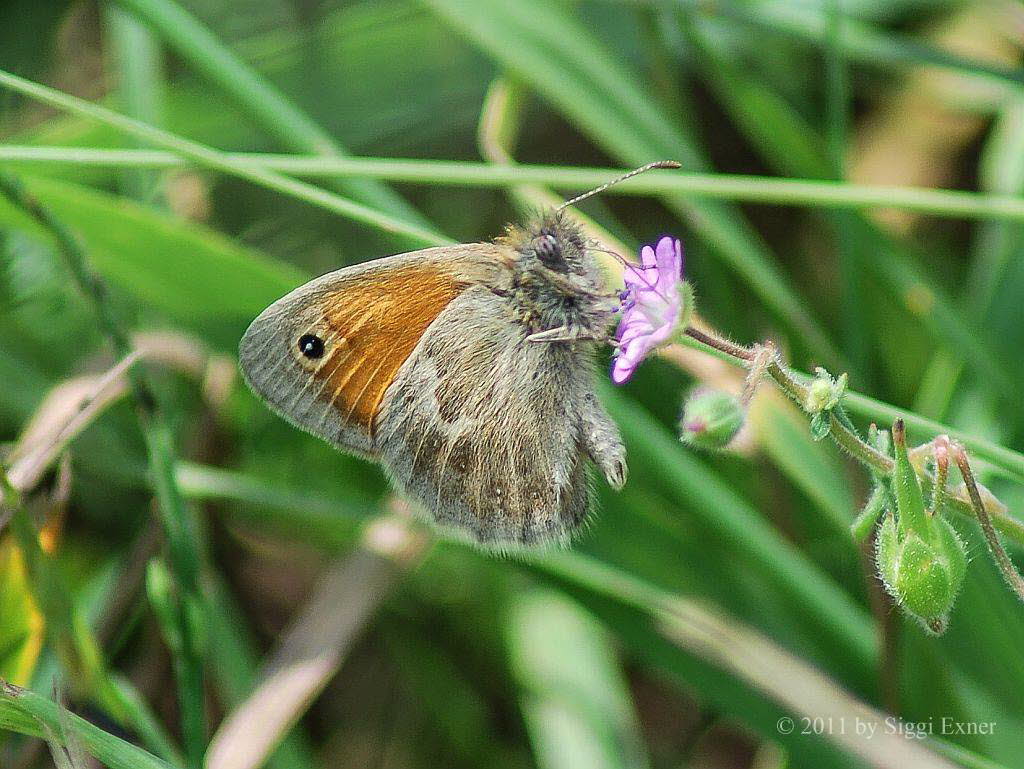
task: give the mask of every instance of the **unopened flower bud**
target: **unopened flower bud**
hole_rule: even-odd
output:
[[[949,614],[963,581],[966,568],[966,557],[963,544],[953,528],[941,515],[926,513],[919,479],[909,459],[903,420],[896,420],[892,431],[895,459],[895,469],[891,481],[898,519],[887,516],[878,532],[876,557],[879,573],[887,591],[907,612],[919,620],[931,631],[937,634],[945,630]]]
[[[892,515],[886,517],[878,532],[876,557],[879,572],[886,590],[906,612],[917,619],[934,634],[942,634],[948,625],[948,616],[962,584],[966,568],[966,558],[963,544],[951,526],[942,518],[936,518],[938,538],[935,542],[927,542],[913,531],[902,538]]]
[[[726,393],[708,388],[698,388],[692,392],[685,404],[680,422],[680,440],[688,445],[709,449],[720,449],[726,446],[735,436],[743,425],[745,414],[742,406],[737,398]]]
[[[816,371],[816,376],[808,386],[806,398],[804,405],[806,411],[812,415],[827,411],[838,405],[846,389],[848,378],[846,373],[840,375],[837,379],[833,379],[825,369],[818,367]]]

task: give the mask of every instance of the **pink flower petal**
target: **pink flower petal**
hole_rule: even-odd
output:
[[[644,246],[640,251],[641,266],[628,265],[624,271],[625,290],[623,296],[620,321],[616,334],[619,344],[612,366],[611,377],[616,384],[622,384],[630,378],[635,370],[649,353],[670,339],[682,314],[682,302],[680,293],[683,259],[681,243],[676,239],[664,235],[654,247]]]

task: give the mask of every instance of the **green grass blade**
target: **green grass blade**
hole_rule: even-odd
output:
[[[849,255],[887,289],[894,302],[921,323],[940,346],[960,351],[992,384],[1006,398],[1015,390],[1014,377],[969,319],[959,312],[949,297],[922,274],[908,250],[861,217],[844,216],[836,221]],[[696,29],[691,37],[701,53],[704,73],[740,125],[748,128],[747,134],[773,166],[783,173],[825,178],[833,174],[835,160],[814,151],[818,143],[809,141],[810,127],[801,128],[800,116],[767,86],[735,65],[713,47],[713,41]],[[778,128],[769,132],[757,127],[755,122],[773,117],[772,125]],[[922,297],[924,301],[912,302],[911,297]]]
[[[1018,196],[921,187],[854,184],[808,178],[668,171],[638,177],[617,185],[603,194],[631,196],[669,195],[690,198],[818,208],[856,210],[878,208],[900,209],[937,217],[1024,222],[1024,200]],[[476,162],[365,157],[333,158],[257,153],[225,153],[225,157],[235,166],[264,168],[304,178],[368,177],[413,184],[491,188],[535,184],[551,185],[569,194],[585,192],[629,169],[523,164],[504,166]],[[77,148],[0,145],[0,161],[12,169],[41,170],[71,166],[94,167],[175,168],[190,166],[189,160],[176,153],[153,150],[123,150],[83,147]],[[792,145],[779,145],[780,153]]]
[[[96,190],[56,180],[26,178],[27,190],[68,224],[89,251],[96,269],[103,277],[144,304],[189,327],[216,336],[216,324],[229,324],[232,338],[223,333],[224,346],[234,348],[239,335],[255,312],[307,278],[300,270],[276,261],[202,226]],[[0,223],[19,229],[52,244],[52,236],[6,200],[0,197]]]
[[[164,71],[161,47],[148,29],[116,6],[105,5],[104,16],[110,69],[118,85],[118,96],[125,114],[140,121],[158,126],[164,125],[163,115],[165,104]],[[123,190],[127,196],[143,202],[154,202],[161,197],[160,175],[140,169],[124,168],[121,173]]]
[[[679,443],[639,407],[616,393],[610,387],[605,390],[605,399],[616,422],[622,427],[633,467],[644,467],[647,484],[663,485],[687,500],[694,513],[702,516],[702,524],[729,541],[735,557],[749,568],[760,567],[789,605],[795,607],[817,625],[817,630],[832,648],[844,650],[839,656],[853,677],[862,682],[870,681],[877,654],[872,619],[849,596],[811,563],[804,554],[784,541],[770,525],[737,494],[680,447]]]
[[[782,705],[794,713],[815,718],[830,714],[837,718],[870,721],[882,726],[884,715],[852,697],[817,670],[731,618],[709,609],[696,602],[666,594],[646,582],[575,553],[562,553],[530,559],[534,567],[557,578],[561,584],[570,583],[640,611],[653,619],[652,629],[680,650],[695,655],[751,685],[764,697]],[[890,732],[884,736],[886,745],[836,729],[823,735],[845,750],[878,767],[912,767],[953,766],[935,757],[927,748]],[[783,730],[776,728],[764,736],[777,740]],[[645,627],[633,617],[634,631]],[[647,641],[646,648],[652,651],[656,645]],[[809,742],[808,735],[799,735],[800,739]],[[880,729],[875,737],[883,737]],[[913,744],[909,751],[902,749]]]
[[[550,590],[534,590],[518,596],[510,608],[505,630],[511,663],[520,687],[520,700],[538,766],[542,769],[582,769],[591,767],[643,769],[648,764],[630,694],[607,632],[594,618],[560,593]]]
[[[1011,95],[1024,81],[1024,75],[1017,69],[992,64],[960,55],[894,32],[884,31],[871,24],[850,19],[846,22],[845,47],[851,61],[888,69],[895,67],[906,68],[927,65],[974,77],[992,88],[996,99]],[[777,34],[780,39],[795,39],[821,47],[828,46],[828,19],[825,3],[819,3],[817,8],[805,3],[762,3],[755,5],[741,5],[731,1],[715,5],[711,18],[719,17],[716,22]],[[676,0],[680,6],[690,10],[697,9],[698,3],[694,0]]]
[[[177,152],[204,167],[233,175],[275,191],[289,195],[338,214],[387,232],[405,236],[421,244],[436,245],[448,242],[444,237],[434,232],[355,202],[328,191],[267,170],[240,166],[232,162],[224,153],[132,119],[108,109],[0,70],[0,85],[60,109],[104,123],[140,141]]]
[[[258,682],[258,658],[253,639],[247,634],[247,619],[236,605],[227,585],[219,576],[206,575],[204,579],[204,591],[208,599],[207,628],[211,650],[208,663],[211,677],[220,692],[222,704],[229,708],[237,707],[247,697]],[[266,766],[270,769],[304,769],[314,763],[313,750],[303,729],[296,725],[267,759]]]
[[[306,113],[262,76],[246,64],[219,40],[214,33],[180,5],[170,0],[115,0],[122,6],[152,27],[178,55],[236,102],[262,126],[272,133],[281,145],[293,151],[324,155],[344,155],[348,152]],[[383,184],[374,180],[342,180],[338,186],[339,191],[372,208],[386,212],[426,230],[432,228],[424,217],[402,198]]]
[[[15,687],[0,680],[0,727],[28,735],[48,738],[52,735],[64,735],[66,725],[69,738],[77,740],[84,749],[110,769],[174,769],[172,765],[115,736],[108,733],[79,717],[65,711],[57,704],[28,690]]]

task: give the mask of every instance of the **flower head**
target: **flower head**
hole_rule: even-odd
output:
[[[680,240],[664,235],[653,248],[649,244],[643,247],[640,254],[641,262],[640,266],[626,265],[624,272],[625,289],[622,293],[622,315],[616,334],[618,346],[614,356],[611,376],[616,385],[625,383],[648,354],[669,340],[688,308],[684,296],[682,246]]]

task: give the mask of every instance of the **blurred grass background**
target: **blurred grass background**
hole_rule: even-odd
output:
[[[135,337],[178,457],[177,482],[187,502],[177,551],[155,506],[146,445],[131,403],[95,383],[115,361],[51,234],[0,198],[0,426],[12,469],[31,432],[86,393],[104,405],[46,473],[21,489],[42,545],[20,517],[0,534],[0,677],[42,695],[0,713],[0,766],[20,769],[101,758],[107,766],[198,766],[229,767],[817,767],[941,765],[1024,767],[1024,613],[1002,584],[974,524],[958,522],[973,559],[947,635],[932,639],[891,607],[848,528],[868,487],[862,472],[810,437],[800,414],[777,393],[759,394],[737,450],[712,457],[685,450],[672,436],[682,393],[697,381],[738,389],[738,373],[692,351],[648,363],[627,388],[602,390],[630,449],[631,481],[619,495],[599,487],[600,510],[571,553],[503,560],[426,537],[388,516],[400,507],[377,467],[335,452],[268,413],[233,373],[238,336],[264,306],[309,276],[435,240],[487,240],[543,193],[536,189],[319,177],[319,184],[426,234],[400,236],[206,167],[84,162],[73,150],[142,147],[121,130],[0,90],[0,164],[73,231],[110,289],[107,301]],[[631,0],[364,0],[6,2],[0,12],[0,67],[225,152],[479,161],[506,150],[520,163],[618,168],[673,157],[687,170],[958,189],[1016,198],[1024,187],[1024,12],[1016,2],[944,0]],[[631,249],[667,231],[683,238],[702,317],[739,341],[778,340],[795,366],[849,371],[853,389],[1018,452],[1023,451],[1024,264],[1020,217],[1000,219],[984,197],[971,219],[894,209],[836,210],[826,205],[745,204],[664,192],[642,196],[607,195],[583,205],[584,213]],[[933,726],[934,738],[857,744],[800,718],[856,718],[863,705]],[[1020,476],[993,466],[981,477],[1018,515],[1024,501]],[[14,161],[11,147],[67,147],[62,159]],[[57,688],[71,709],[103,730],[93,733],[46,703]],[[994,724],[987,734],[941,734],[941,720]],[[51,759],[34,735],[78,746],[69,758]],[[199,570],[194,591],[181,576],[182,546]],[[793,735],[776,728],[783,716],[797,718]]]

